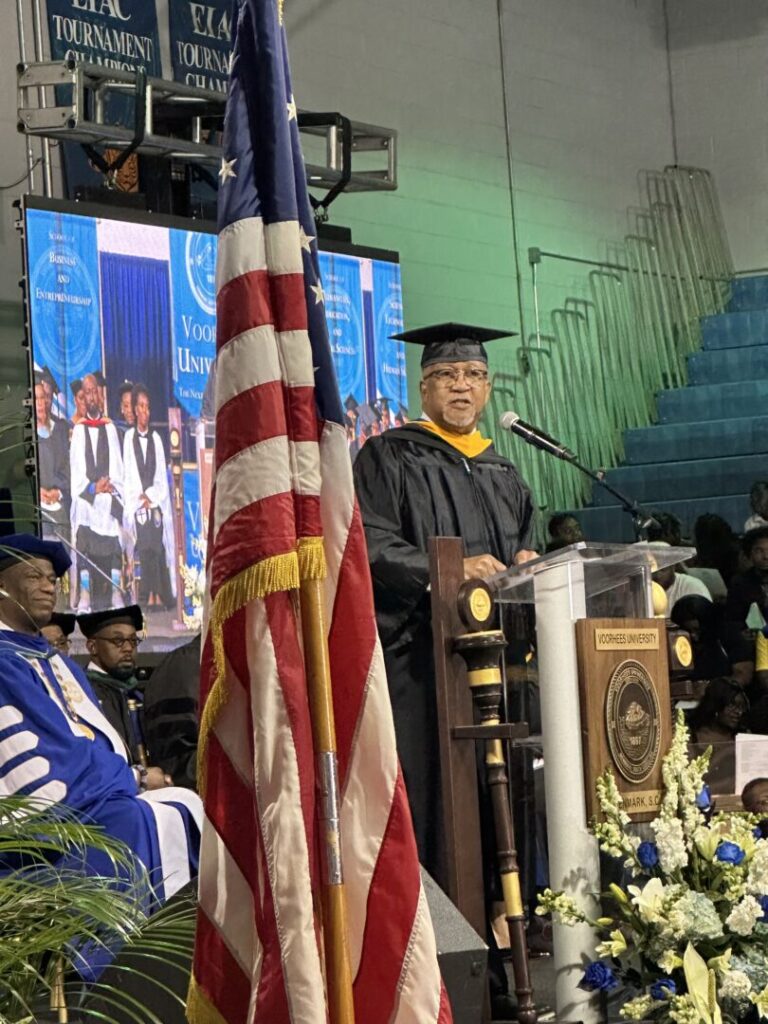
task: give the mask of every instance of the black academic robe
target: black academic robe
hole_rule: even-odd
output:
[[[128,699],[133,698],[143,702],[142,684],[133,677],[125,681],[115,679],[108,674],[94,667],[92,662],[86,669],[86,675],[96,695],[102,712],[109,723],[122,739],[129,754],[131,763],[136,764],[140,762],[139,744],[143,744],[143,722],[135,723],[132,719],[128,707]]]
[[[385,658],[400,759],[411,806],[421,862],[442,885],[444,880],[438,744],[429,592],[428,539],[435,536],[462,537],[466,557],[488,553],[509,566],[519,550],[531,547],[533,508],[530,492],[514,465],[490,448],[474,458],[467,458],[442,439],[413,423],[367,440],[354,462],[355,484],[367,539],[379,631]]]

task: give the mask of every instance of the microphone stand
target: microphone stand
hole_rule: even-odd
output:
[[[575,457],[566,460],[599,485],[618,500],[622,510],[631,516],[636,540],[640,542],[647,541],[648,530],[652,527],[660,525],[650,512],[641,506],[637,501],[632,499],[614,487],[605,480],[605,471],[596,472],[581,464]]]
[[[659,525],[652,514],[638,503],[614,487],[605,480],[605,471],[595,471],[579,462],[577,456],[567,448],[552,439],[547,439],[552,443],[543,443],[523,437],[528,443],[554,457],[563,460],[576,468],[617,499],[622,509],[632,517],[635,538],[639,542],[647,541],[647,534],[650,527]]]

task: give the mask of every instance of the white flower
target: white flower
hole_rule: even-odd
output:
[[[688,853],[685,842],[682,822],[676,818],[658,818],[650,824],[655,834],[661,868],[665,873],[669,874],[679,869],[686,867],[688,863]]]
[[[749,998],[757,1008],[760,1017],[768,1017],[768,986],[766,986],[759,994],[751,993]]]
[[[695,942],[704,939],[713,939],[721,937],[723,933],[721,920],[712,901],[702,893],[690,890],[685,892],[666,914],[662,935],[667,939],[670,935],[677,941],[684,939]]]
[[[753,896],[749,895],[743,898],[732,910],[725,923],[735,933],[742,936],[747,936],[751,934],[757,921],[763,917],[763,908]]]
[[[624,1003],[620,1010],[620,1016],[632,1020],[642,1020],[648,1017],[650,1010],[656,1006],[661,1004],[650,996],[646,994],[637,997]]]
[[[719,986],[718,994],[721,998],[731,1000],[735,1002],[748,1002],[751,991],[751,983],[749,978],[744,972],[737,970],[731,970],[725,974]]]
[[[610,938],[598,944],[596,948],[597,957],[609,957],[613,958],[618,957],[627,950],[627,943],[624,934],[618,929],[614,929],[610,934]]]
[[[683,962],[676,950],[671,948],[664,951],[656,960],[657,966],[667,975],[671,975],[674,970],[682,966]]]
[[[632,902],[636,907],[641,918],[648,923],[658,922],[661,918],[666,889],[659,878],[654,877],[648,881],[642,889],[637,886],[628,886],[628,891],[633,895]]]
[[[686,994],[681,996],[674,996],[670,1001],[669,1017],[677,1024],[701,1024],[701,1016],[690,995]]]
[[[585,914],[578,907],[573,899],[562,892],[555,892],[548,888],[538,895],[539,905],[536,909],[536,914],[541,916],[550,913],[557,915],[561,923],[570,926],[586,920]]]
[[[768,841],[761,840],[755,843],[754,853],[750,861],[747,882],[748,891],[760,895],[768,893]]]

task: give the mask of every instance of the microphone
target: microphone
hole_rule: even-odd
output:
[[[523,421],[517,413],[511,410],[501,414],[499,418],[499,424],[502,429],[508,430],[520,436],[525,442],[558,458],[567,461],[575,461],[576,455],[570,449],[540,429]]]

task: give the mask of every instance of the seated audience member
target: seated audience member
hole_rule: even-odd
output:
[[[668,566],[656,571],[653,575],[653,579],[661,585],[666,593],[668,614],[672,610],[680,599],[686,596],[693,595],[699,596],[711,601],[711,595],[705,584],[700,580],[683,572],[678,572],[676,566]],[[671,546],[665,541],[653,541],[649,546],[656,547],[667,547]]]
[[[651,514],[657,523],[648,527],[648,542],[654,542],[661,541],[671,546],[682,546],[682,527],[680,519],[672,513],[652,511]]]
[[[196,767],[198,732],[198,706],[200,675],[201,637],[199,633],[188,643],[171,652],[157,666],[144,687],[144,722],[147,745],[151,752],[153,761],[172,777],[175,785],[196,789]]]
[[[583,532],[580,524],[574,515],[566,513],[560,513],[552,516],[548,523],[548,531],[551,542],[563,541],[562,547],[584,540]]]
[[[142,612],[137,604],[127,607],[80,615],[77,620],[80,630],[86,638],[86,646],[91,659],[86,668],[86,675],[98,699],[102,711],[113,728],[122,738],[134,763],[147,763],[147,750],[139,711],[129,707],[129,701],[134,702],[140,707],[143,703],[143,686],[136,678],[137,650],[140,640],[138,633],[144,626]],[[152,782],[162,785],[163,773],[158,767],[152,767],[149,776]],[[170,784],[170,777],[165,777],[165,784]]]
[[[698,706],[689,712],[688,721],[691,732],[691,741],[697,743],[712,743],[732,741],[741,728],[742,722],[749,707],[749,702],[741,687],[735,680],[725,677],[720,677],[711,680]]]
[[[745,811],[763,817],[768,817],[768,778],[756,778],[751,780],[744,787],[741,794],[742,803]]]
[[[739,570],[740,560],[739,541],[728,523],[722,517],[715,514],[705,514],[698,517],[694,526],[694,541],[696,549],[695,559],[690,563],[693,567],[718,570],[727,588]]]
[[[744,532],[746,533],[756,528],[768,526],[768,481],[756,481],[752,486],[750,492],[750,505],[753,512],[744,524]]]
[[[68,570],[71,562],[62,544],[26,535],[3,537],[4,555],[0,563],[0,795],[22,795],[67,806],[78,818],[103,828],[106,833],[123,842],[145,866],[154,887],[151,910],[168,899],[197,873],[202,808],[199,797],[185,789],[164,787],[147,794],[147,772],[128,762],[124,743],[102,713],[87,679],[75,662],[55,652],[40,631],[50,620],[55,603],[58,579]],[[117,869],[109,857],[95,851],[85,851],[80,866],[89,874],[112,877]]]
[[[41,629],[42,634],[52,647],[60,654],[68,655],[71,642],[69,638],[74,631],[76,623],[76,615],[69,613],[54,613],[51,617],[50,622]]]
[[[750,568],[745,572],[735,575],[730,582],[726,606],[726,615],[729,621],[734,621],[743,625],[746,621],[751,605],[756,603],[764,618],[768,619],[768,526],[754,529],[745,535],[742,541],[742,549],[750,564]]]

